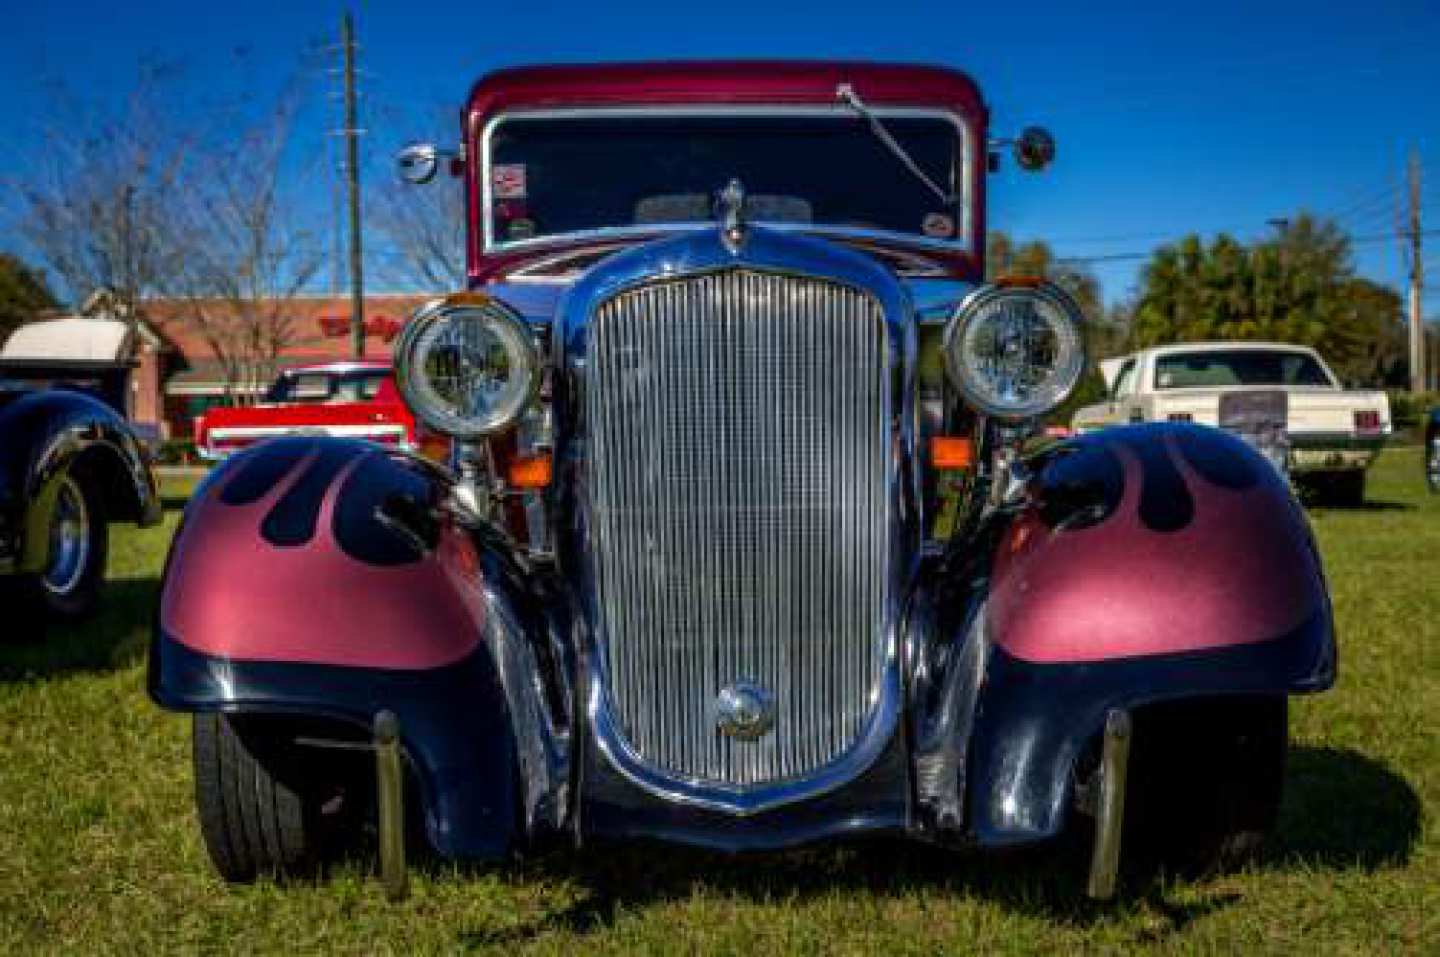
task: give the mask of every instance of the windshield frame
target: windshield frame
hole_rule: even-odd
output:
[[[504,253],[567,243],[692,231],[716,226],[715,220],[601,227],[500,242],[494,236],[492,161],[491,138],[498,127],[510,119],[669,118],[679,119],[735,116],[828,118],[863,123],[864,119],[845,103],[827,104],[750,104],[544,108],[507,110],[488,116],[479,136],[478,213],[482,254]],[[957,227],[953,239],[939,239],[915,233],[809,223],[751,221],[756,225],[776,230],[864,239],[877,239],[954,253],[975,254],[971,241],[976,216],[973,173],[977,160],[975,138],[964,117],[943,107],[917,107],[866,104],[881,121],[891,118],[935,119],[951,124],[959,138],[957,181]]]

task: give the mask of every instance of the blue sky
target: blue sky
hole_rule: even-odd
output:
[[[1031,177],[1007,168],[992,184],[991,224],[1020,238],[1047,237],[1063,256],[1104,256],[1136,252],[1188,231],[1228,231],[1244,240],[1264,235],[1267,220],[1304,208],[1334,216],[1360,237],[1393,231],[1406,153],[1418,147],[1426,167],[1427,227],[1440,222],[1440,2],[1234,3],[1189,4],[824,2],[733,0],[727,3],[386,2],[359,0],[355,5],[372,135],[367,143],[374,172],[394,145],[421,133],[454,139],[454,129],[416,129],[386,118],[458,105],[473,78],[490,68],[528,62],[740,56],[917,60],[958,65],[978,79],[993,109],[996,134],[1038,121],[1054,131],[1061,153],[1051,172]],[[71,1],[63,4],[13,4],[0,39],[0,181],[24,174],[34,127],[49,103],[46,82],[60,75],[76,90],[119,96],[145,54],[180,61],[197,92],[214,83],[280,84],[307,46],[334,38],[342,5],[309,0],[216,4]],[[1356,244],[1362,273],[1392,284],[1403,279],[1397,243],[1392,239]],[[325,92],[334,79],[313,64],[304,72],[308,125],[319,140],[332,109]],[[1097,262],[1108,300],[1123,298],[1134,283],[1138,262]],[[228,62],[236,48],[247,49],[251,65],[244,78],[210,65]],[[1431,240],[1433,273],[1440,277],[1440,240]]]

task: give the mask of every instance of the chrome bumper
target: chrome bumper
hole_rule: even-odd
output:
[[[1362,436],[1351,433],[1289,433],[1288,438],[1289,443],[1288,462],[1289,470],[1293,473],[1316,471],[1352,470],[1368,468],[1387,441],[1388,435],[1380,434]]]

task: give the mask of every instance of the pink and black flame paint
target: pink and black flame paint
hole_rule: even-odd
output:
[[[485,615],[476,549],[468,536],[433,519],[434,493],[426,479],[378,450],[358,443],[322,443],[301,439],[273,442],[206,482],[174,544],[160,615],[161,628],[171,637],[197,652],[229,659],[307,663],[395,669],[429,669],[451,664],[471,652],[480,641]]]
[[[992,632],[998,644],[1017,658],[1034,663],[1091,662],[1136,656],[1187,652],[1259,642],[1286,634],[1327,608],[1323,578],[1304,517],[1281,477],[1237,440],[1216,431],[1191,426],[1113,430],[1077,442],[1046,469],[1036,490],[1039,507],[1022,515],[999,544],[990,607]]]
[[[161,705],[176,710],[298,715],[330,721],[363,735],[382,708],[399,715],[404,751],[416,776],[430,842],[441,855],[493,859],[508,853],[524,812],[517,802],[516,745],[510,722],[520,708],[508,702],[495,647],[503,643],[502,622],[521,615],[495,587],[508,572],[479,539],[439,517],[443,484],[420,468],[365,442],[330,439],[278,439],[228,460],[192,499],[170,554],[150,661],[149,691]]]
[[[1312,692],[1328,688],[1335,678],[1335,652],[1328,595],[1306,520],[1282,479],[1266,461],[1242,442],[1217,430],[1168,423],[1109,430],[1066,443],[1044,463],[1030,489],[1033,503],[998,536],[984,630],[990,647],[968,756],[969,828],[980,844],[1007,845],[1054,837],[1065,824],[1075,762],[1113,707],[1132,709],[1167,700]]]
[[[969,568],[942,567],[920,584],[912,635],[930,664],[915,679],[913,743],[899,734],[869,770],[823,797],[738,823],[722,813],[683,808],[625,781],[589,748],[581,748],[583,793],[566,793],[577,735],[536,730],[573,727],[565,707],[573,647],[547,658],[546,649],[578,628],[564,587],[514,560],[506,543],[453,527],[440,518],[444,482],[365,443],[302,439],[278,440],[227,462],[192,501],[169,561],[151,666],[150,693],[169,708],[319,715],[363,726],[381,707],[400,714],[407,755],[419,778],[430,840],[442,855],[494,859],[544,816],[546,827],[582,827],[590,836],[646,836],[733,849],[779,847],[863,827],[943,830],[992,847],[1056,837],[1066,824],[1076,762],[1111,708],[1137,708],[1167,699],[1319,691],[1334,679],[1334,646],[1324,581],[1303,515],[1270,465],[1231,436],[1191,426],[1158,425],[1114,430],[1068,442],[1038,464],[1029,507],[964,544],[973,551]],[[919,763],[952,769],[911,789]]]

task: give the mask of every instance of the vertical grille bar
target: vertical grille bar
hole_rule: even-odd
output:
[[[800,776],[838,758],[856,741],[874,704],[884,638],[888,571],[890,398],[885,319],[880,303],[864,292],[822,280],[736,269],[658,282],[624,292],[598,306],[591,325],[585,402],[590,442],[590,526],[610,708],[631,749],[646,763],[676,776],[734,785],[763,784]],[[774,694],[778,717],[773,731],[756,741],[731,740],[718,732],[712,707],[721,688],[740,681],[755,682]]]

